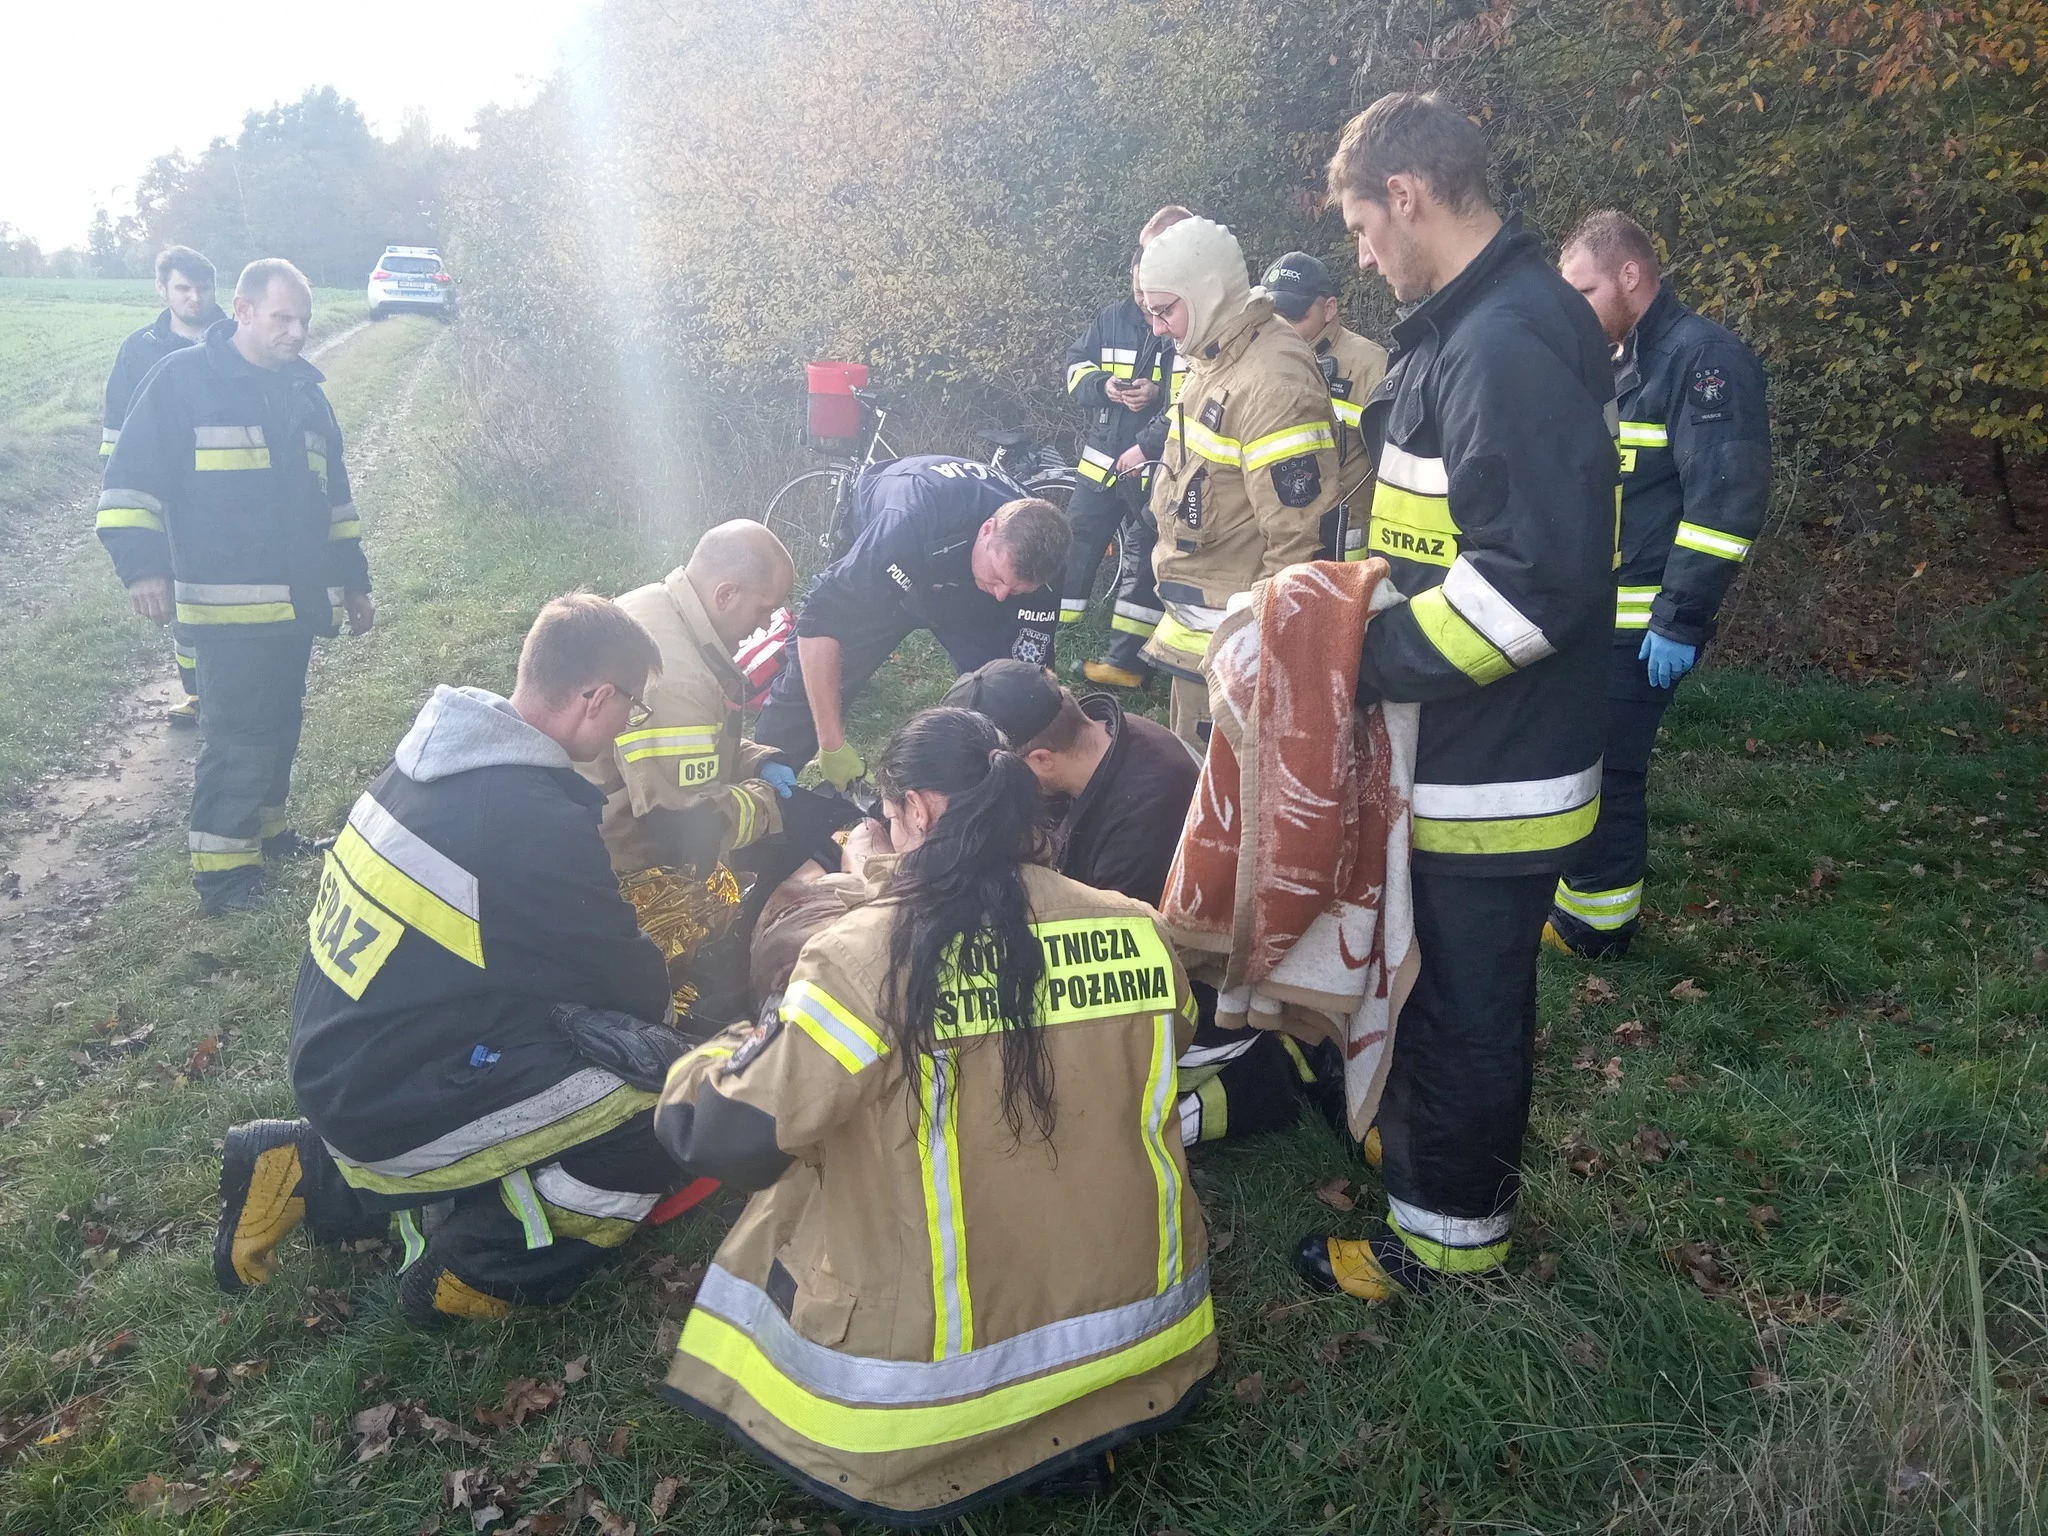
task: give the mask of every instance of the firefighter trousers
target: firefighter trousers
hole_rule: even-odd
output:
[[[195,635],[192,642],[197,684],[205,699],[195,777],[188,842],[194,885],[203,899],[260,876],[264,840],[283,832],[291,769],[301,733],[303,696],[312,638],[303,632],[281,636]]]
[[[749,737],[755,743],[773,748],[799,768],[817,753],[816,727],[805,690],[797,643],[793,641],[786,652],[786,665],[777,676]],[[851,703],[914,628],[890,624],[871,628],[851,637],[840,637],[840,696],[842,708]]]
[[[323,1224],[328,1230],[359,1230],[382,1213],[395,1214],[402,1244],[403,1286],[438,1311],[452,1315],[489,1316],[514,1305],[551,1305],[563,1301],[640,1227],[661,1197],[685,1181],[682,1172],[654,1137],[651,1108],[608,1131],[489,1184],[454,1193],[424,1192],[417,1198],[355,1191],[322,1170],[307,1169],[301,1177],[353,1203],[360,1216],[338,1222],[331,1213]]]
[[[1222,1029],[1205,1020],[1178,1063],[1178,1111],[1184,1146],[1252,1135],[1291,1124],[1298,1116],[1305,1094],[1315,1086],[1316,1075],[1303,1048],[1287,1034],[1259,1029]]]
[[[186,701],[196,700],[198,692],[197,673],[197,664],[191,641],[183,630],[174,627],[173,652],[174,668]]]
[[[1519,1191],[1520,1161],[1532,1090],[1538,948],[1556,877],[1545,875],[1475,878],[1415,870],[1411,882],[1420,973],[1403,1008],[1378,1119],[1391,1225],[1419,1261],[1441,1272],[1474,1272],[1496,1266],[1506,1258],[1511,1213]]]
[[[1063,588],[1061,623],[1076,623],[1085,615],[1099,565],[1113,538],[1118,562],[1112,595],[1111,638],[1106,658],[1112,664],[1143,675],[1152,669],[1139,652],[1162,617],[1152,573],[1151,558],[1157,527],[1144,505],[1134,506],[1122,489],[1078,485],[1067,507],[1074,538]]]
[[[1631,637],[1626,645],[1614,646],[1608,697],[1599,818],[1591,835],[1572,852],[1555,888],[1550,923],[1569,949],[1587,958],[1618,959],[1625,953],[1639,925],[1648,856],[1647,777],[1659,725],[1676,689],[1650,687],[1637,652],[1639,641]]]

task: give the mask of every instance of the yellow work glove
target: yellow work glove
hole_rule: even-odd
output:
[[[839,747],[818,752],[816,761],[823,775],[836,791],[843,791],[853,782],[864,777],[866,770],[864,762],[857,750],[849,743],[843,743]]]

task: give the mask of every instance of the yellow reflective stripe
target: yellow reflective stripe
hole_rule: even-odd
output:
[[[1458,528],[1451,515],[1447,497],[1414,492],[1383,479],[1376,480],[1370,508],[1367,536],[1368,552],[1448,568],[1459,555]]]
[[[190,866],[194,872],[214,872],[262,864],[263,857],[260,847],[252,851],[210,852],[193,851],[189,854]]]
[[[1112,471],[1104,469],[1084,459],[1076,465],[1077,474],[1093,483],[1107,487],[1117,478]]]
[[[501,1201],[523,1227],[527,1249],[531,1251],[552,1246],[554,1237],[546,1215],[527,1171],[522,1167],[499,1180]]]
[[[480,969],[485,967],[479,924],[380,854],[351,823],[338,835],[333,852],[351,881],[367,895],[405,923]]]
[[[729,792],[733,796],[736,821],[734,847],[745,846],[755,839],[758,814],[758,809],[752,796],[741,786],[729,786]]]
[[[1157,1252],[1157,1291],[1162,1294],[1182,1277],[1180,1178],[1164,1140],[1164,1128],[1175,1104],[1177,1079],[1173,1013],[1159,1013],[1152,1020],[1152,1052],[1141,1110],[1141,1139],[1155,1178],[1158,1231]]]
[[[1136,619],[1117,612],[1111,619],[1111,630],[1133,635],[1142,638],[1149,638],[1154,634],[1160,621],[1156,620],[1149,621]]]
[[[1188,419],[1184,412],[1176,411],[1169,423],[1169,437],[1184,442],[1187,448],[1206,459],[1233,467],[1243,467],[1243,445],[1238,441],[1211,430],[1196,419]]]
[[[141,507],[103,507],[98,510],[96,517],[96,527],[101,529],[112,528],[139,528],[160,532],[164,531],[162,520],[156,513]]]
[[[1498,1267],[1506,1262],[1511,1247],[1508,1239],[1478,1247],[1468,1248],[1453,1247],[1418,1236],[1404,1229],[1390,1212],[1387,1223],[1414,1256],[1428,1267],[1440,1273],[1465,1274],[1480,1272]]]
[[[1618,442],[1623,448],[1668,447],[1668,430],[1666,424],[1623,420],[1619,423]]]
[[[615,1248],[624,1244],[639,1228],[639,1223],[617,1218],[595,1217],[560,1206],[543,1199],[541,1207],[546,1220],[555,1235],[571,1238],[599,1247]]]
[[[331,521],[328,536],[330,540],[361,538],[361,525],[359,520]]]
[[[957,1402],[884,1408],[849,1405],[815,1394],[791,1379],[742,1330],[700,1306],[690,1313],[677,1350],[730,1380],[778,1423],[816,1445],[854,1454],[884,1454],[945,1444],[1027,1422],[1110,1385],[1149,1372],[1193,1349],[1214,1332],[1213,1302],[1206,1294],[1197,1308],[1173,1326],[1125,1348],[1067,1368]]]
[[[1654,586],[1623,586],[1616,589],[1616,628],[1646,628],[1649,622],[1652,605],[1662,587]]]
[[[1752,541],[1693,523],[1682,520],[1678,525],[1674,543],[1676,547],[1685,548],[1738,563],[1745,562]]]
[[[714,724],[687,724],[646,728],[625,733],[614,738],[624,761],[629,763],[649,758],[716,755],[719,726]]]
[[[1259,469],[1288,458],[1335,448],[1335,434],[1328,422],[1314,422],[1299,425],[1264,435],[1243,445],[1242,452],[1243,467],[1248,471]]]
[[[1333,414],[1342,425],[1352,428],[1360,428],[1362,424],[1362,405],[1333,397],[1332,402]]]
[[[1425,639],[1461,672],[1482,686],[1509,675],[1514,669],[1511,661],[1451,605],[1441,586],[1422,592],[1407,605]]]
[[[266,469],[271,465],[269,450],[265,447],[223,449],[195,449],[194,469],[198,471],[220,471]]]
[[[934,1362],[969,1352],[973,1347],[972,1303],[967,1278],[965,1221],[958,1162],[958,1065],[950,1051],[941,1051],[920,1060],[920,1109],[917,1140],[928,1232],[934,1314]]]
[[[326,478],[328,461],[324,453],[309,450],[307,456],[308,463],[324,485]]]
[[[1152,641],[1161,647],[1190,654],[1196,657],[1205,657],[1212,634],[1191,628],[1180,621],[1169,611],[1162,616],[1152,633]]]
[[[1597,796],[1586,804],[1569,810],[1542,815],[1485,820],[1414,818],[1413,845],[1417,850],[1457,854],[1484,854],[1545,851],[1569,846],[1589,834],[1598,820],[1599,800]]]
[[[1066,387],[1070,393],[1077,389],[1087,378],[1105,371],[1091,361],[1072,365],[1068,370]]]
[[[851,1074],[880,1060],[888,1048],[878,1033],[815,982],[802,979],[785,990],[780,1012],[786,1022],[794,1022]]]
[[[585,1069],[599,1079],[609,1079],[617,1085],[587,1105],[529,1131],[512,1135],[441,1165],[399,1174],[354,1162],[337,1152],[333,1153],[346,1182],[355,1187],[395,1195],[443,1192],[481,1186],[556,1155],[618,1126],[657,1102],[657,1095],[634,1088],[596,1069]],[[547,1098],[563,1086],[559,1084],[539,1097]],[[409,1156],[387,1161],[405,1163]]]
[[[403,1250],[398,1268],[401,1274],[424,1254],[425,1243],[413,1212],[409,1209],[401,1209],[397,1213],[397,1223],[403,1243]]]
[[[1574,890],[1560,878],[1554,896],[1554,905],[1596,930],[1618,929],[1639,918],[1644,883],[1639,880],[1630,885],[1603,891],[1581,892]]]

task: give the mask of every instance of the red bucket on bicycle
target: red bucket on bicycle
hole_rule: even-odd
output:
[[[857,446],[861,430],[861,405],[852,392],[869,384],[869,369],[864,363],[826,361],[807,363],[808,394],[807,433],[814,446],[828,452],[853,452]]]

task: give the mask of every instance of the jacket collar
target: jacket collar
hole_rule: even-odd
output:
[[[1231,361],[1243,352],[1253,338],[1268,324],[1282,324],[1269,298],[1255,297],[1249,300],[1239,314],[1219,328],[1217,336],[1201,349],[1200,356],[1205,362]]]
[[[204,330],[199,338],[187,338],[173,330],[171,313],[166,307],[148,329],[151,334],[163,347],[172,348],[198,344],[205,340]],[[205,318],[204,325],[206,331],[228,318],[223,311],[215,304]]]
[[[712,670],[728,699],[738,702],[745,698],[744,681],[735,663],[719,638],[706,608],[681,566],[664,577],[663,585],[672,606],[700,656]]]
[[[1060,840],[1062,845],[1101,791],[1115,776],[1125,743],[1124,720],[1125,712],[1120,700],[1106,692],[1081,696],[1076,702],[1085,716],[1103,724],[1108,730],[1111,738],[1110,745],[1082,791],[1073,798],[1060,824]]]
[[[1334,316],[1322,331],[1318,333],[1311,345],[1315,353],[1320,357],[1330,352],[1345,329],[1341,316]]]
[[[1544,261],[1539,238],[1524,227],[1519,213],[1509,213],[1492,239],[1467,266],[1435,293],[1406,313],[1394,327],[1394,340],[1405,351],[1430,330],[1447,332],[1485,291],[1502,269],[1527,258]]]
[[[218,370],[231,376],[260,381],[275,380],[291,384],[306,382],[317,384],[324,382],[324,374],[302,355],[274,372],[250,364],[235,347],[232,339],[238,324],[230,317],[226,317],[209,327],[203,342],[209,359]]]
[[[1660,283],[1659,292],[1633,329],[1627,344],[1633,349],[1641,345],[1653,344],[1681,318],[1689,311],[1676,297],[1668,283]]]

